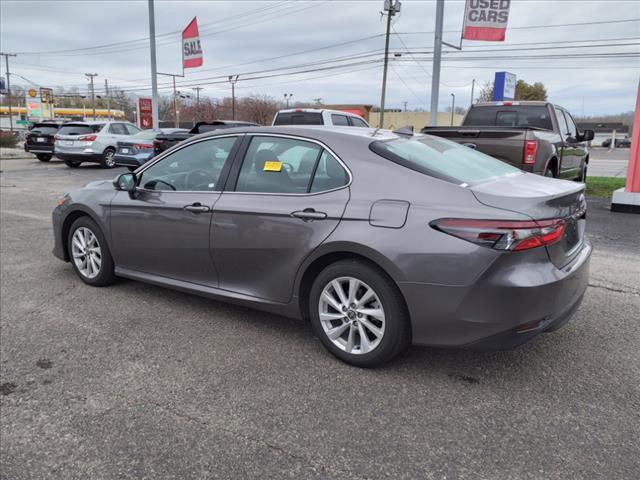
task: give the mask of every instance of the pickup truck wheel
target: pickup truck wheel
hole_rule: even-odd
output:
[[[552,168],[548,167],[545,170],[544,175],[545,177],[554,178],[555,178],[555,174]]]
[[[48,162],[51,160],[52,156],[53,155],[45,154],[38,154],[36,155],[39,161],[44,162]]]
[[[114,168],[116,165],[114,158],[115,154],[115,150],[112,148],[107,148],[104,152],[102,157],[101,164],[102,168],[108,168],[106,169]]]

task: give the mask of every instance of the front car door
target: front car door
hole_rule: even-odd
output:
[[[135,196],[123,191],[118,191],[111,203],[111,226],[113,253],[116,265],[120,268],[213,287],[217,286],[218,279],[210,252],[210,227],[213,207],[219,197],[240,137],[236,135],[207,138],[187,145],[175,151],[144,169],[138,175],[138,186]]]
[[[294,279],[302,261],[329,236],[339,223],[349,199],[350,174],[342,162],[323,145],[315,141],[282,135],[247,135],[243,148],[244,154],[235,163],[228,183],[233,187],[226,190],[214,207],[212,235],[213,254],[219,277],[219,288],[277,302],[288,302],[292,297]]]
[[[572,146],[570,142],[570,135],[569,126],[563,111],[559,108],[554,106],[554,109],[558,125],[558,131],[562,142],[559,148],[561,155],[559,166],[558,177],[565,177],[570,176],[572,171],[576,168],[575,163]]]
[[[563,111],[568,128],[569,135],[567,139],[569,152],[572,158],[572,166],[574,170],[570,176],[575,177],[579,175],[581,171],[583,162],[587,154],[587,149],[586,142],[581,139],[575,123],[570,114],[565,109]]]

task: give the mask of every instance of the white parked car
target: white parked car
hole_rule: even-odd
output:
[[[54,155],[64,161],[66,165],[72,168],[76,168],[84,162],[98,163],[104,168],[113,168],[116,164],[114,160],[114,156],[117,149],[117,143],[141,131],[138,127],[128,122],[112,121],[101,122],[70,122],[62,125],[55,136]]]
[[[349,112],[325,109],[301,108],[287,109],[278,111],[275,116],[272,124],[273,126],[284,125],[314,125],[337,126],[346,126],[370,128],[369,124],[360,116]]]

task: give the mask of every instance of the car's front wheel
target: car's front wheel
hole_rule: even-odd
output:
[[[38,154],[36,155],[39,161],[44,162],[48,162],[51,160],[52,156],[53,155],[45,154]]]
[[[91,218],[84,216],[74,221],[70,229],[67,241],[69,255],[73,268],[82,281],[93,286],[107,286],[115,281],[113,260],[110,254],[104,235],[98,226]]]
[[[102,168],[114,168],[116,165],[114,158],[115,154],[115,150],[111,148],[107,148],[103,153],[101,164]]]
[[[375,268],[359,260],[343,260],[326,267],[317,277],[312,287],[310,297],[310,316],[313,328],[325,347],[336,357],[347,363],[361,367],[373,367],[387,362],[409,345],[411,336],[408,316],[401,294],[391,280]]]

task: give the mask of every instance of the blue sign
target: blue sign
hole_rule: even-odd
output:
[[[5,81],[6,80],[2,77],[0,77],[0,93],[3,94],[7,93]]]
[[[493,101],[514,100],[515,96],[516,79],[516,75],[508,72],[496,72],[495,75],[493,93]]]

